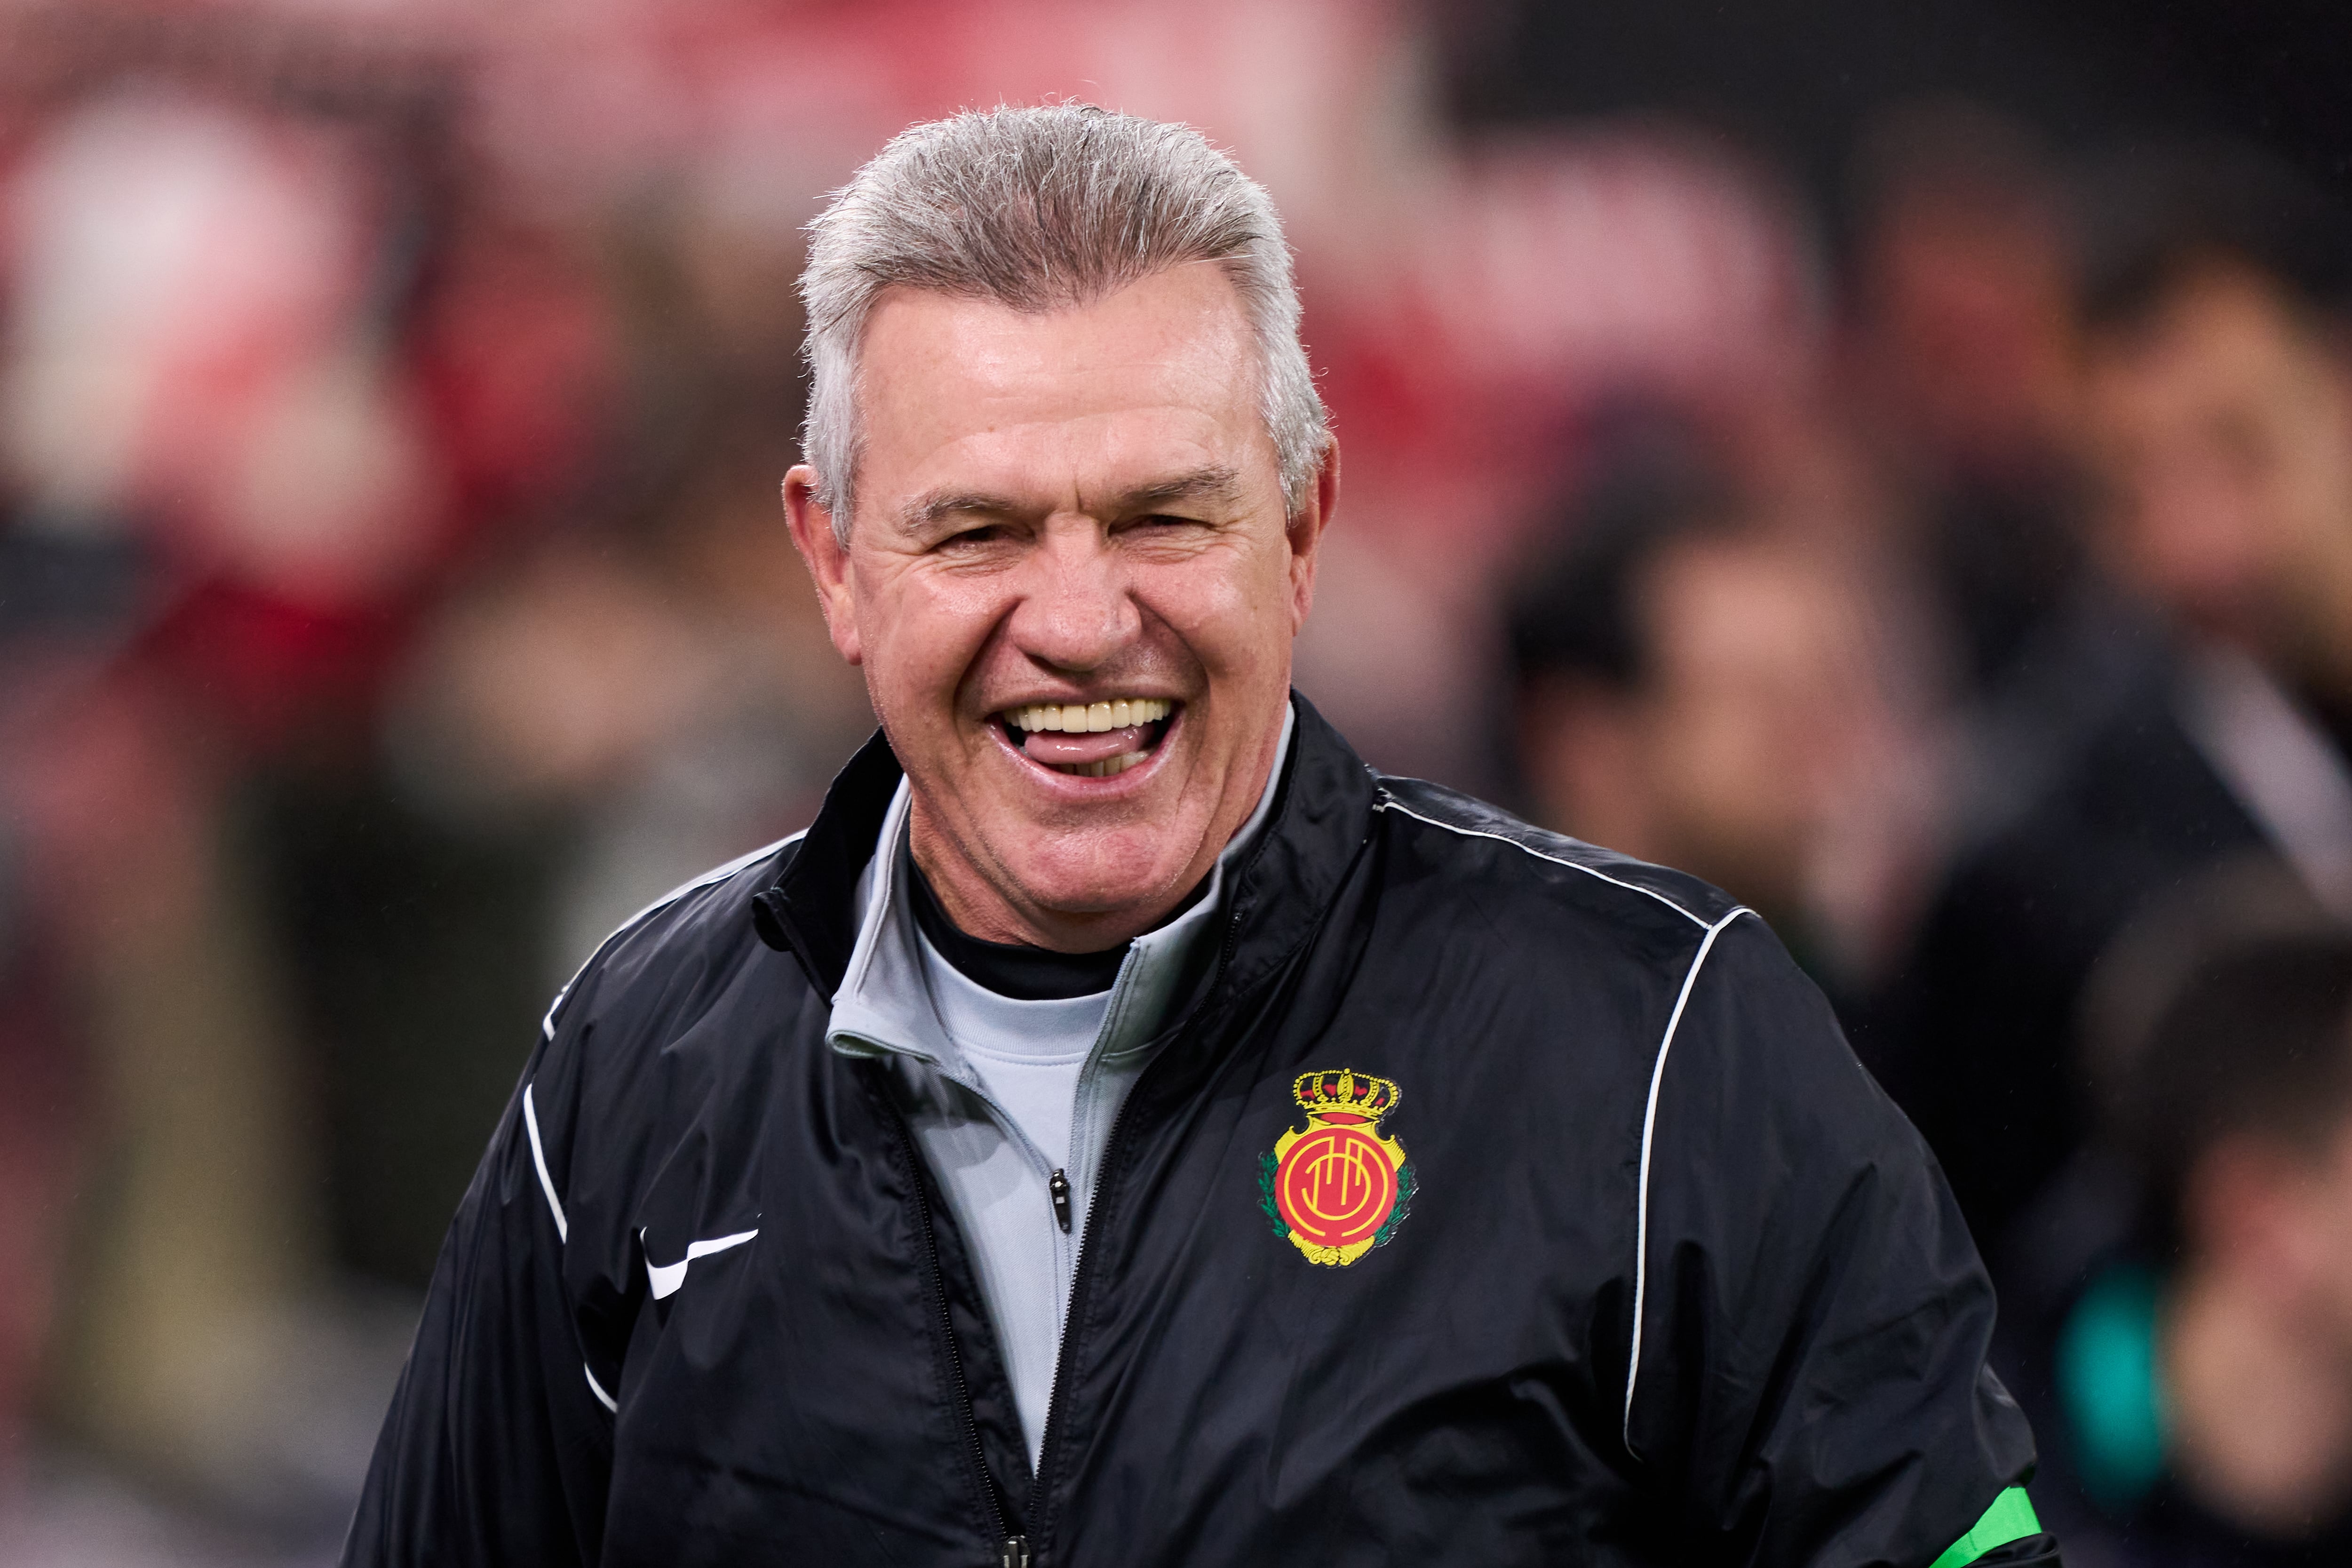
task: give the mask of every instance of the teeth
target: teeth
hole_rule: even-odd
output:
[[[1160,699],[1124,699],[1086,704],[1038,704],[1008,710],[1004,716],[1013,727],[1025,732],[1047,731],[1096,732],[1159,721],[1172,712],[1172,702]]]

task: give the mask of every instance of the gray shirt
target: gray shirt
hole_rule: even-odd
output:
[[[939,956],[920,933],[908,891],[909,788],[902,780],[858,888],[860,931],[831,1013],[828,1041],[843,1054],[884,1058],[897,1073],[912,1129],[968,1243],[1034,1465],[1037,1461],[1078,1250],[1101,1157],[1119,1106],[1158,1044],[1170,1008],[1215,922],[1234,865],[1265,825],[1291,742],[1296,716],[1287,710],[1275,763],[1255,810],[1220,855],[1203,895],[1173,921],[1134,940],[1110,989],[1092,996],[1043,1002],[1008,999],[975,984]],[[1049,1182],[1058,1169],[1069,1183],[1071,1228],[1065,1233],[1054,1212]]]

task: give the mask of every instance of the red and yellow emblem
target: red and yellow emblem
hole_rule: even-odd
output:
[[[1343,1069],[1306,1073],[1294,1081],[1294,1098],[1307,1118],[1307,1128],[1287,1130],[1259,1163],[1260,1205],[1277,1234],[1287,1237],[1312,1263],[1344,1267],[1391,1238],[1407,1213],[1416,1186],[1414,1173],[1400,1142],[1380,1133],[1381,1123],[1397,1106],[1402,1090],[1391,1080]]]

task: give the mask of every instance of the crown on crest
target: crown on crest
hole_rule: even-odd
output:
[[[1346,1069],[1304,1073],[1294,1081],[1295,1100],[1315,1120],[1328,1121],[1358,1121],[1375,1124],[1396,1108],[1402,1090],[1391,1080]]]

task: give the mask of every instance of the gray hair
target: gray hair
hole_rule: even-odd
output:
[[[1072,102],[970,111],[909,128],[890,141],[811,222],[809,259],[799,284],[808,317],[806,352],[812,380],[803,447],[838,538],[847,542],[861,439],[856,395],[862,331],[879,294],[897,285],[996,302],[1027,313],[1085,304],[1168,268],[1200,260],[1221,263],[1238,292],[1261,357],[1260,406],[1276,450],[1286,514],[1303,510],[1331,437],[1297,331],[1300,311],[1289,254],[1269,195],[1197,131]]]

